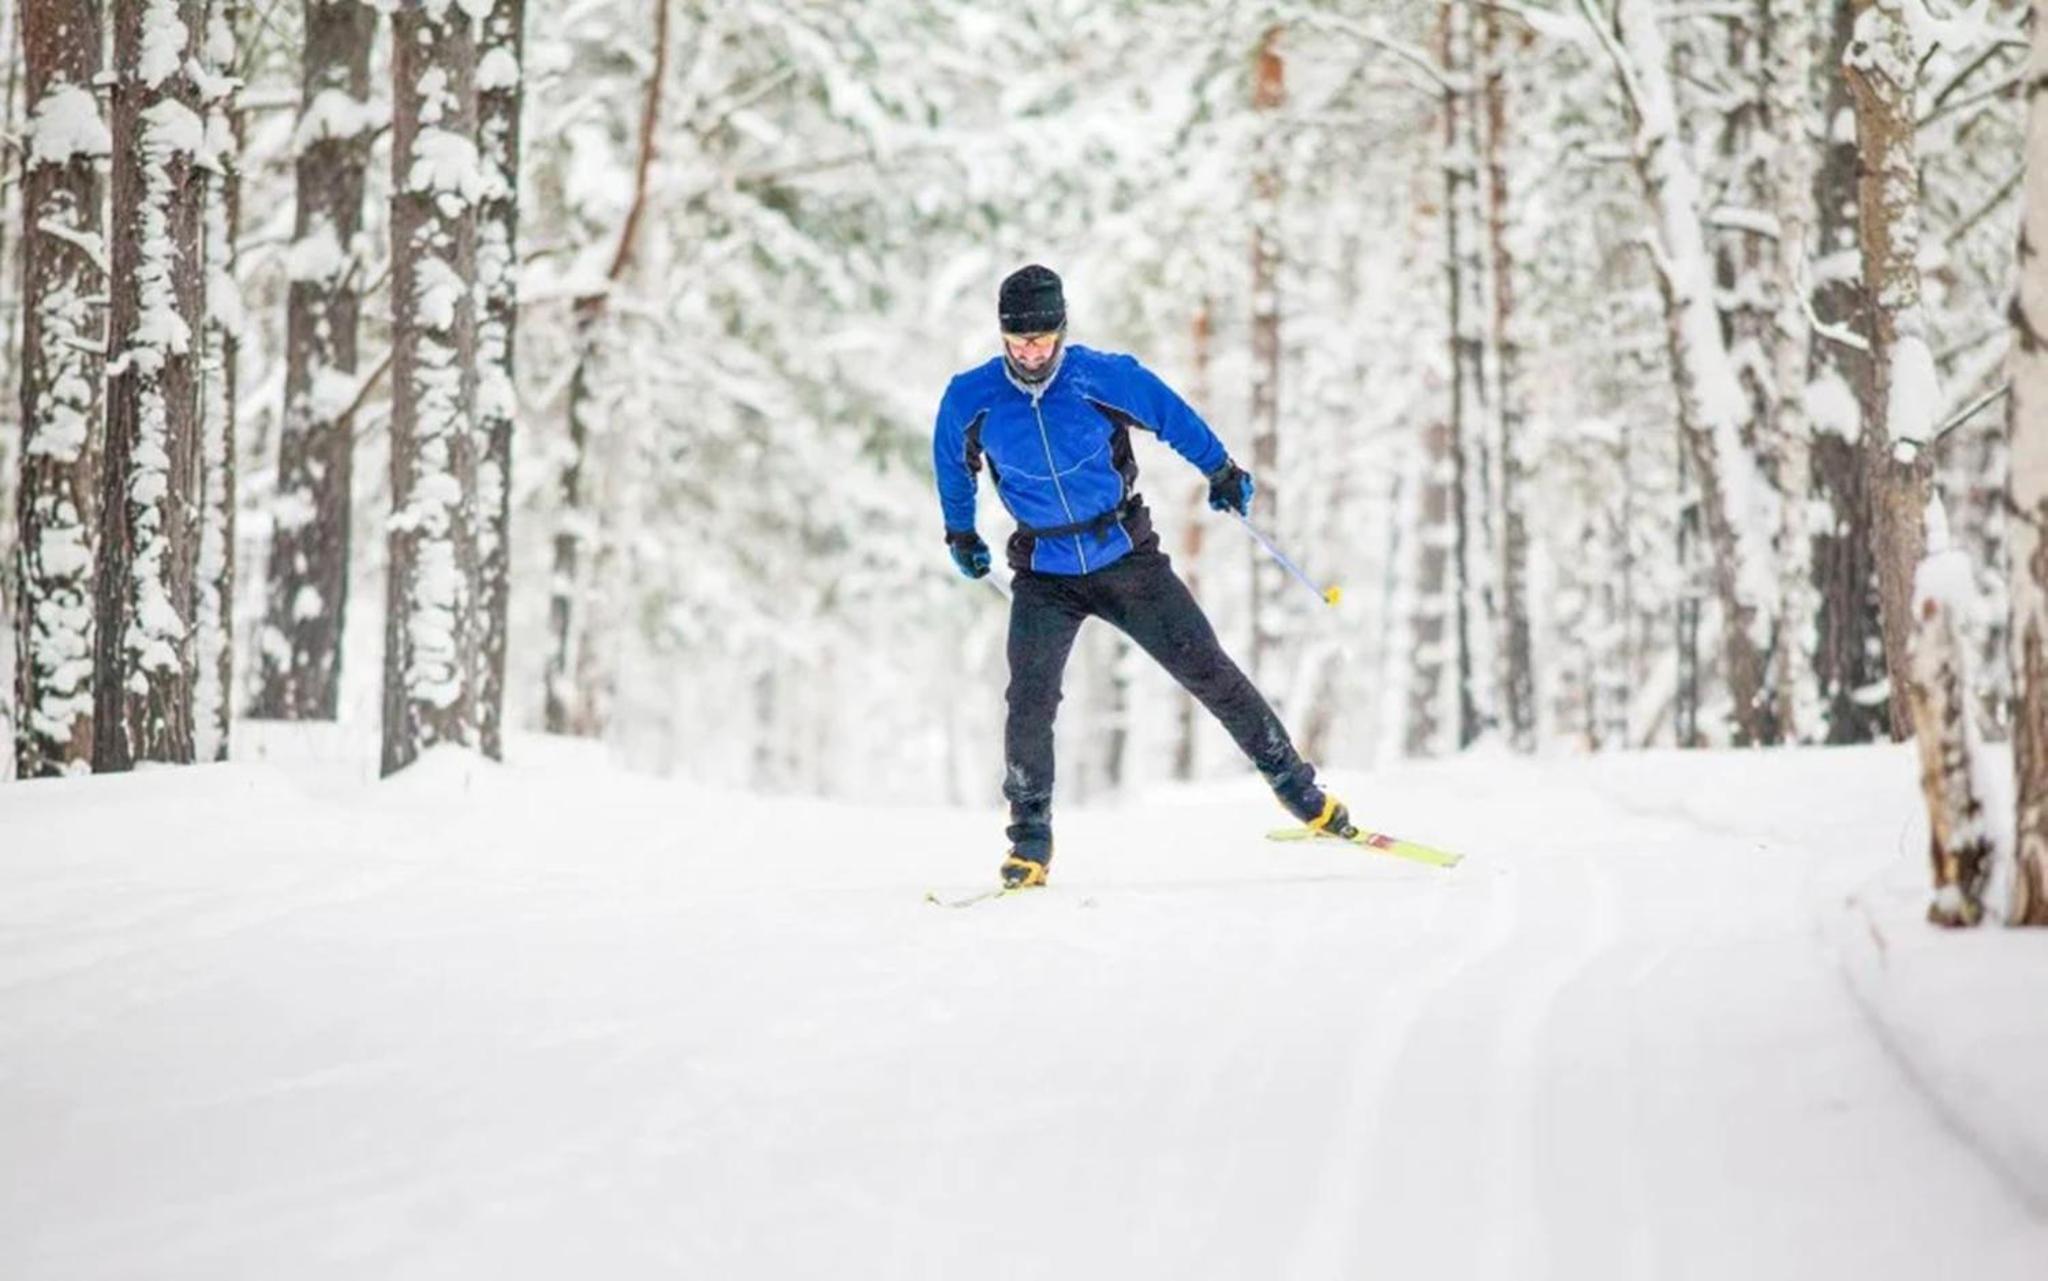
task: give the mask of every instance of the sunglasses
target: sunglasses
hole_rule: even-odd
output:
[[[1003,340],[1012,346],[1032,348],[1050,345],[1059,339],[1061,331],[1056,330],[1029,334],[1003,333]]]

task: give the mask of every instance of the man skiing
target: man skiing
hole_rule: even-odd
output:
[[[1043,885],[1052,855],[1053,725],[1065,665],[1081,623],[1092,615],[1115,625],[1162,665],[1224,725],[1290,813],[1316,831],[1349,838],[1356,834],[1345,807],[1322,789],[1269,705],[1222,649],[1209,622],[1162,552],[1137,485],[1130,430],[1151,431],[1207,477],[1211,509],[1247,515],[1255,490],[1253,478],[1233,462],[1214,432],[1174,391],[1131,356],[1068,345],[1062,282],[1052,270],[1034,263],[1005,278],[998,295],[1003,354],[951,380],[937,414],[933,455],[947,546],[960,572],[973,579],[990,573],[991,551],[975,530],[978,475],[985,462],[999,498],[1018,525],[1005,550],[1014,575],[1009,633],[1004,795],[1009,803],[1009,850],[1000,870],[1006,888]]]

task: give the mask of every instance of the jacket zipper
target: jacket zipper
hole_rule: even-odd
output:
[[[1048,464],[1048,469],[1065,513],[1070,524],[1078,523],[1060,482],[1058,468],[1050,448],[1049,437],[1042,415],[1039,395],[1033,394],[1031,401]],[[1081,538],[1078,534],[1073,536],[1082,573],[1090,573]]]

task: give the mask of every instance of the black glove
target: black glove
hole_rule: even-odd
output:
[[[1234,512],[1241,516],[1248,516],[1250,507],[1256,488],[1253,477],[1227,458],[1223,465],[1208,475],[1209,489],[1208,504],[1213,510]]]
[[[975,531],[957,531],[947,530],[945,539],[952,557],[960,572],[969,579],[978,579],[984,577],[990,572],[991,558],[988,546]]]

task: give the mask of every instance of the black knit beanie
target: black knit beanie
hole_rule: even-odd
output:
[[[1042,265],[1030,264],[1013,273],[1002,282],[999,294],[999,318],[1002,332],[1013,334],[1035,334],[1063,329],[1067,320],[1061,280],[1057,274]]]

